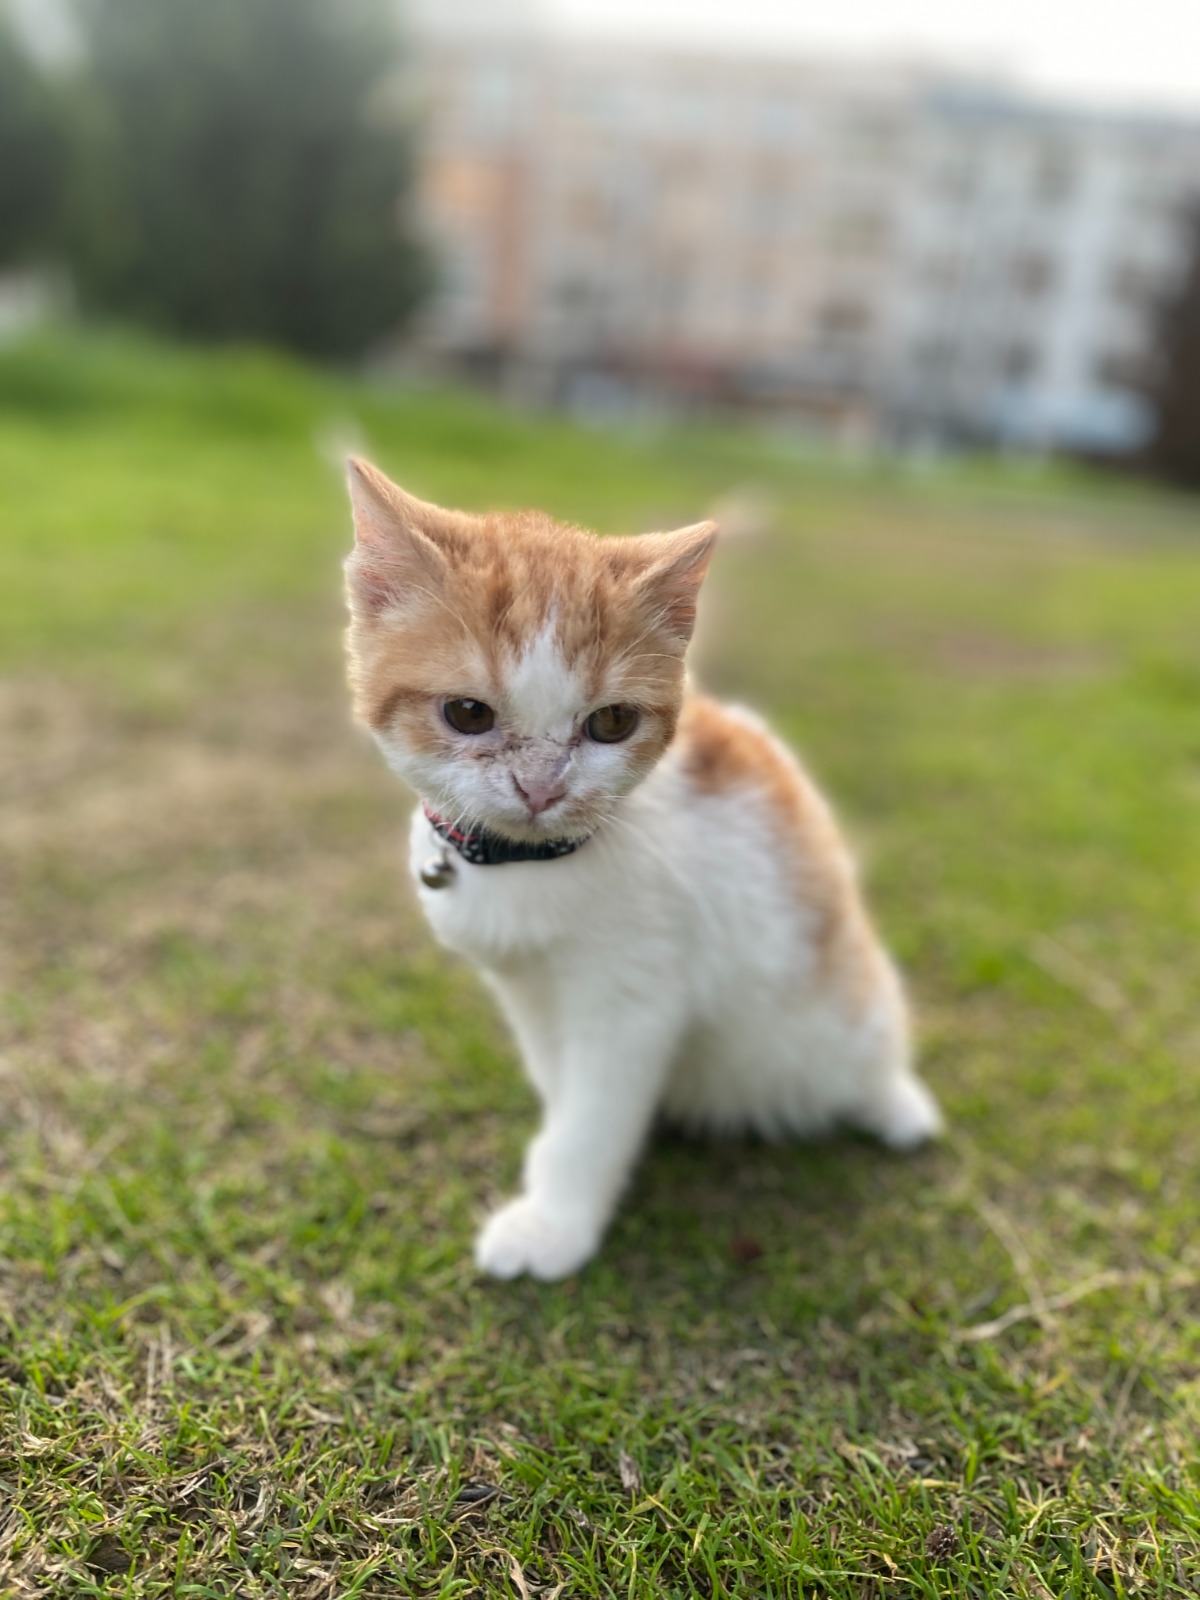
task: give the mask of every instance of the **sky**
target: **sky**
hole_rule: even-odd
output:
[[[398,0],[402,14],[444,20],[457,13],[484,22],[538,17],[569,28],[681,43],[804,52],[901,57],[1012,77],[1035,90],[1106,104],[1200,113],[1200,0],[545,0]],[[48,54],[60,54],[69,32],[62,25],[63,0],[0,0],[15,12]]]
[[[1001,72],[1039,90],[1099,102],[1200,112],[1200,0],[821,0],[623,0],[540,0],[539,10],[568,25],[642,37],[772,48],[784,46],[841,54],[889,54]]]

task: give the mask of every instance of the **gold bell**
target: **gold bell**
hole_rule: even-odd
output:
[[[444,852],[439,856],[431,857],[420,868],[419,875],[422,883],[429,889],[441,889],[450,885],[454,879],[455,871],[448,858],[448,854]]]

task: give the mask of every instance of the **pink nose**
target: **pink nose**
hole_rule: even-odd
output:
[[[513,782],[516,789],[527,805],[532,815],[539,815],[564,797],[566,790],[560,787],[556,788],[553,782],[519,781],[514,774]]]

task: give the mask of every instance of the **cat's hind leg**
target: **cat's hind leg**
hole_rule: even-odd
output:
[[[859,1088],[846,1120],[896,1151],[912,1151],[940,1134],[945,1122],[935,1097],[913,1070],[909,1013],[903,991],[890,963],[883,964],[874,998],[855,1032],[859,1064],[856,1076]]]
[[[868,1104],[857,1111],[853,1118],[854,1125],[874,1135],[884,1144],[897,1151],[910,1151],[937,1137],[944,1130],[944,1119],[933,1093],[910,1071],[906,1069],[893,1075],[879,1086]]]

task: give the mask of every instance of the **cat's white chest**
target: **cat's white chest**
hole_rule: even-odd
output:
[[[587,854],[589,845],[562,859],[479,866],[464,860],[438,836],[420,810],[414,814],[410,834],[410,865],[422,908],[440,942],[482,966],[503,965],[514,958],[534,956],[558,946],[580,932],[582,918],[586,924],[589,881],[594,875]],[[446,861],[450,873],[437,888],[422,880],[431,862]]]

